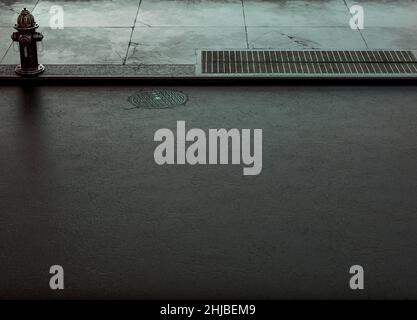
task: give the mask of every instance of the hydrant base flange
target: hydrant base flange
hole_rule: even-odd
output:
[[[15,73],[22,76],[34,76],[42,73],[45,71],[45,67],[41,64],[39,64],[37,69],[31,70],[23,70],[20,64],[18,65],[17,65],[15,69]]]

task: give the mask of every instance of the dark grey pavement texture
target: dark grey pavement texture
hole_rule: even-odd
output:
[[[165,110],[125,109],[130,107],[127,97],[144,87],[55,87],[23,88],[1,87],[0,123],[0,298],[312,298],[417,298],[417,148],[416,144],[417,92],[415,87],[177,87],[190,96],[186,106]],[[175,129],[176,120],[185,120],[188,128],[263,128],[263,170],[260,176],[242,176],[242,166],[159,166],[154,163],[154,132],[163,127]],[[49,266],[60,263],[65,269],[65,291],[49,291]],[[365,291],[349,291],[349,266],[360,263],[365,269]]]
[[[36,79],[60,79],[87,80],[93,78],[107,79],[110,80],[115,78],[126,79],[138,79],[161,78],[165,79],[176,78],[187,78],[196,77],[196,69],[195,65],[131,65],[127,66],[90,64],[86,65],[69,65],[62,64],[58,65],[45,65],[46,71],[36,77],[32,77],[31,80],[36,81]],[[0,80],[8,81],[22,78],[15,73],[15,65],[0,65]],[[21,80],[25,81],[27,78]]]

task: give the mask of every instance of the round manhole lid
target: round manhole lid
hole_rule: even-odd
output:
[[[183,105],[187,102],[187,95],[179,91],[171,90],[150,90],[148,91],[141,91],[129,97],[128,100],[132,105],[138,108],[157,109],[171,108]]]

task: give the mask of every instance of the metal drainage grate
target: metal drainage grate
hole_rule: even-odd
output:
[[[172,90],[152,90],[150,91],[141,91],[129,97],[128,101],[137,108],[156,109],[172,108],[177,106],[184,105],[187,101],[187,95],[181,92]]]
[[[201,53],[201,73],[230,74],[248,73],[295,74],[386,74],[413,74],[417,73],[417,60],[412,51],[394,50],[333,51],[313,50],[294,51],[286,50],[224,50],[220,51],[212,50],[203,50]]]

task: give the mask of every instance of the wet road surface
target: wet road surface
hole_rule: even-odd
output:
[[[417,91],[415,87],[340,86],[250,87],[174,87],[188,95],[187,105],[168,109],[133,108],[126,99],[144,87],[52,87],[24,88],[8,86],[0,88],[0,298],[258,298],[417,298],[417,132]],[[263,170],[259,176],[242,176],[242,165],[183,165],[159,166],[155,164],[153,135],[160,127],[175,130],[177,120],[185,120],[187,128],[234,128],[263,129]],[[65,290],[57,292],[49,289],[49,266],[61,264],[65,271]],[[349,290],[349,267],[356,264],[365,267],[365,291]]]

